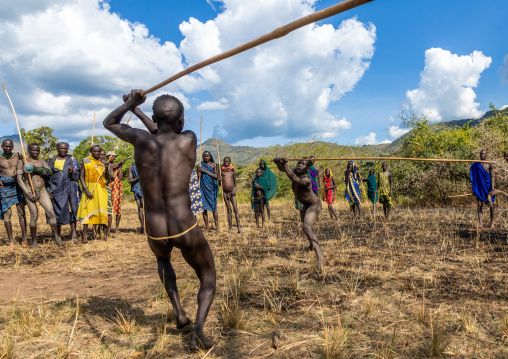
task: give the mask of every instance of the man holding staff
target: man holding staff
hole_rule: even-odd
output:
[[[48,160],[47,163],[53,173],[49,180],[48,192],[52,200],[54,210],[56,217],[59,236],[61,233],[61,226],[70,224],[71,232],[71,239],[74,244],[79,240],[76,232],[76,226],[78,207],[79,206],[77,193],[78,189],[78,184],[80,173],[80,166],[77,160],[68,154],[69,146],[66,142],[59,142],[57,146],[58,155]]]
[[[8,139],[4,139],[1,146],[3,151],[0,158],[0,219],[4,220],[4,224],[6,229],[8,240],[8,245],[14,249],[14,244],[11,221],[12,211],[12,206],[16,205],[19,222],[22,234],[22,245],[27,245],[26,223],[25,212],[25,199],[21,188],[18,183],[16,175],[18,161],[23,157],[18,153],[13,153],[14,144],[12,140]]]
[[[45,178],[52,176],[52,171],[44,160],[39,159],[40,151],[40,145],[32,143],[28,145],[28,150],[27,167],[22,160],[18,160],[17,173],[17,177],[18,183],[24,193],[30,213],[31,247],[38,247],[37,240],[37,221],[39,213],[37,205],[37,201],[44,208],[51,228],[54,241],[58,246],[63,246],[57,228],[57,222],[51,199],[45,187]],[[35,194],[31,191],[34,190]]]
[[[83,225],[83,243],[88,243],[88,225],[92,224],[103,225],[107,226],[108,222],[107,199],[108,201],[107,186],[107,179],[109,179],[109,174],[106,170],[105,164],[101,161],[100,155],[102,150],[98,144],[91,147],[91,156],[83,158],[81,165],[81,174],[80,176],[81,186],[86,195],[82,195],[78,211],[78,217]]]
[[[135,161],[138,167],[139,182],[143,193],[146,218],[145,226],[150,247],[157,259],[159,274],[171,301],[178,328],[181,329],[190,323],[180,302],[176,281],[176,276],[170,261],[173,247],[180,248],[183,257],[195,271],[200,281],[196,319],[190,345],[191,351],[200,348],[210,349],[215,343],[203,335],[203,327],[215,294],[216,275],[212,253],[191,209],[191,200],[189,192],[189,184],[192,170],[196,160],[196,149],[197,139],[192,131],[183,131],[184,121],[184,109],[182,103],[171,95],[162,95],[155,100],[153,106],[153,120],[158,124],[157,133],[152,135],[147,131],[133,128],[120,122],[127,111],[133,111],[137,116],[138,108],[146,99],[141,90],[132,90],[130,95],[124,96],[125,103],[114,110],[104,121],[104,127],[124,141],[130,143],[134,146]]]
[[[470,178],[472,185],[472,190],[477,199],[478,217],[478,225],[480,229],[483,229],[483,204],[488,202],[490,198],[491,203],[495,202],[495,197],[491,195],[495,190],[495,176],[494,165],[491,163],[484,163],[476,162],[471,165],[470,172]],[[490,205],[490,219],[491,219],[489,228],[493,228],[494,222],[495,210],[493,205]],[[480,150],[480,160],[485,161],[487,160],[487,150]]]
[[[323,256],[316,235],[313,230],[313,226],[322,208],[321,202],[316,194],[312,191],[312,183],[307,174],[310,164],[307,160],[299,160],[295,169],[289,168],[286,158],[274,158],[273,161],[277,166],[280,171],[285,172],[292,182],[292,189],[296,199],[302,204],[303,208],[301,211],[303,219],[303,230],[307,236],[309,241],[309,249],[315,251],[318,266],[325,265],[326,261]]]

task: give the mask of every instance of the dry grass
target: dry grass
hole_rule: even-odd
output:
[[[204,332],[219,343],[211,352],[191,353],[186,349],[190,339],[189,332],[176,330],[171,307],[157,276],[155,261],[143,236],[135,233],[137,225],[136,208],[131,203],[125,206],[119,235],[108,241],[99,240],[60,249],[50,243],[49,229],[41,219],[40,226],[44,244],[37,251],[18,246],[12,251],[0,246],[0,358],[203,358],[269,357],[274,358],[411,358],[434,357],[475,358],[508,358],[508,273],[506,208],[499,208],[496,230],[479,232],[475,228],[475,207],[421,209],[395,208],[389,224],[378,218],[374,224],[367,210],[363,223],[354,223],[346,203],[338,202],[339,226],[323,211],[315,228],[329,266],[316,270],[314,253],[306,251],[307,244],[291,202],[271,204],[273,221],[263,230],[256,229],[249,205],[240,205],[245,232],[241,234],[223,232],[206,234],[214,254],[217,272],[217,292]],[[196,298],[199,281],[176,249],[172,259],[177,276],[181,299],[188,316],[193,318],[197,308]],[[5,236],[5,229],[0,227],[0,235]]]

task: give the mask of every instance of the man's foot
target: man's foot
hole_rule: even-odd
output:
[[[233,229],[234,228],[230,227],[228,232],[231,233],[233,233]]]
[[[238,233],[243,233],[242,229],[240,228],[242,227],[238,227]]]
[[[88,243],[88,241],[86,237],[83,237],[82,242],[83,243]]]
[[[65,246],[65,244],[61,241],[59,237],[55,237],[54,240],[55,244],[58,246]]]
[[[15,248],[14,242],[10,242],[8,245],[8,248],[12,250]]]
[[[215,227],[217,228],[215,229],[216,233],[219,233],[219,227]]]
[[[176,329],[181,330],[187,327],[191,324],[191,322],[189,318],[186,317],[182,320],[177,321]]]
[[[39,245],[36,241],[32,241],[32,243],[30,245],[31,248],[38,248],[39,246]]]
[[[71,240],[73,244],[77,244],[78,243],[78,239],[77,235],[73,235],[71,238]]]
[[[28,242],[25,240],[26,241],[22,241],[21,245],[24,247],[27,247],[28,246]],[[14,244],[13,242],[12,244]]]
[[[209,349],[213,347],[213,346],[217,344],[212,340],[208,339],[202,335],[198,336],[196,333],[192,333],[192,336],[190,344],[190,350],[192,351],[196,351],[200,349]]]

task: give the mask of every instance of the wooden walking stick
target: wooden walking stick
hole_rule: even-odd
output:
[[[148,94],[186,75],[212,64],[241,53],[265,43],[285,36],[291,32],[309,24],[316,22],[346,11],[374,0],[347,0],[306,16],[290,23],[284,26],[278,28],[271,32],[246,43],[196,64],[176,74],[155,86],[152,87],[147,90],[142,91],[141,96]]]
[[[392,160],[409,161],[438,162],[453,162],[476,163],[474,162],[483,163],[495,163],[492,161],[473,160],[457,159],[440,159],[418,158],[413,158],[391,157],[375,157],[369,156],[371,157],[350,157],[328,158],[316,158],[313,160],[320,161],[322,160],[335,161],[364,160],[379,160],[388,161]],[[310,159],[298,158],[291,158],[286,161],[293,161],[308,160]]]
[[[15,119],[17,127],[17,129],[20,140],[23,156],[23,161],[25,166],[27,165],[26,154],[25,152],[22,138],[17,117],[13,104],[7,91],[3,83],[2,82],[2,86],[5,92],[11,106]],[[32,181],[31,174],[27,173],[29,180],[29,181],[33,195],[36,196],[35,194],[35,190]]]
[[[202,118],[201,116],[200,125],[200,144],[199,161],[199,165],[201,164],[202,160],[202,151],[201,147],[202,139]],[[201,177],[201,172],[199,172],[198,175],[198,182],[200,185]]]
[[[91,147],[93,146],[94,142],[93,140],[94,136],[95,121],[96,119],[96,112],[94,112],[93,126],[92,130],[91,143]]]
[[[216,137],[216,144],[218,155],[219,162],[218,166],[219,174],[219,178],[221,178],[220,182],[221,184],[222,195],[224,204],[223,210],[226,224],[229,225],[229,223],[226,211],[226,200],[224,196],[224,192],[223,187],[221,173],[221,164],[220,166],[221,159],[219,150],[218,141]]]

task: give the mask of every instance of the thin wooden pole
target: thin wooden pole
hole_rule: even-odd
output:
[[[325,160],[332,161],[339,161],[362,160],[379,160],[388,161],[393,160],[410,161],[443,162],[453,162],[476,163],[474,162],[483,163],[496,163],[492,161],[473,160],[457,159],[440,159],[418,158],[413,158],[391,157],[341,157],[339,158],[316,158],[312,160],[321,161]],[[286,161],[292,161],[309,160],[309,158],[303,159],[305,158],[291,158]]]
[[[222,196],[224,204],[223,211],[224,216],[226,225],[229,225],[228,219],[226,211],[226,199],[225,201],[223,186],[221,174],[221,167],[220,162],[221,164],[221,159],[219,150],[218,141],[216,137],[216,144],[218,155],[219,165],[218,163],[219,176],[221,179],[220,183],[221,183]]]
[[[464,194],[458,195],[448,196],[448,198],[452,198],[463,197],[471,196],[474,194],[472,193],[467,193],[469,194]]]
[[[306,16],[290,23],[284,26],[278,28],[271,32],[239,46],[194,65],[176,74],[155,86],[143,91],[140,96],[148,94],[186,75],[196,71],[202,68],[238,54],[258,46],[265,43],[285,36],[291,32],[309,24],[316,22],[346,11],[374,0],[348,0],[334,5],[322,10]]]
[[[2,86],[5,92],[11,106],[15,119],[18,133],[22,150],[23,156],[23,161],[25,166],[27,165],[26,154],[25,152],[22,138],[17,117],[13,104],[7,91],[3,83],[2,82]],[[33,195],[35,196],[35,191],[32,180],[31,175],[28,173],[29,182],[32,190]]]
[[[96,112],[94,112],[93,126],[92,130],[91,143],[91,147],[93,146],[94,142],[93,140],[94,136],[94,132],[96,117]]]
[[[202,159],[202,150],[201,146],[202,142],[202,118],[201,116],[200,125],[200,136],[199,159],[199,165],[201,165]],[[201,177],[201,172],[199,172],[198,175],[198,182],[200,185]]]

